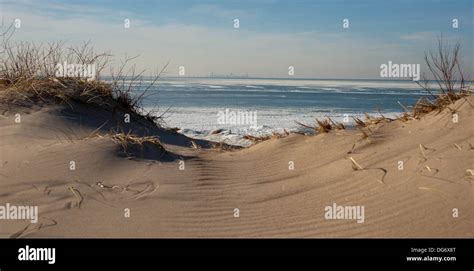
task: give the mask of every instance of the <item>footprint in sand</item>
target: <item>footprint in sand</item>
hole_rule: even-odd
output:
[[[48,218],[40,218],[38,222],[33,224],[34,223],[30,223],[23,228],[11,235],[10,236],[11,239],[15,239],[24,237],[32,233],[37,232],[42,229],[47,227],[51,227],[57,225],[57,223],[54,219]]]

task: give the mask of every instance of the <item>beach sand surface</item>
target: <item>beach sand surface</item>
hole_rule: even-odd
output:
[[[358,130],[336,130],[313,136],[294,134],[281,139],[274,138],[248,148],[229,151],[206,147],[206,142],[199,142],[200,148],[190,148],[191,140],[181,135],[161,130],[158,134],[169,154],[153,155],[132,159],[120,154],[121,146],[104,133],[96,135],[101,121],[87,121],[108,118],[99,110],[77,107],[73,110],[58,106],[24,108],[1,105],[0,132],[0,205],[39,205],[39,219],[36,224],[25,220],[0,220],[0,237],[40,238],[61,237],[319,237],[474,237],[474,179],[468,170],[474,170],[474,98],[467,96],[449,107],[456,110],[458,122],[453,122],[452,112],[447,109],[425,115],[420,120],[396,121],[371,125],[368,139]],[[333,206],[364,206],[364,223],[352,219],[326,220],[325,207]],[[21,123],[15,123],[16,113],[21,113]],[[70,169],[71,161],[75,162],[75,170]]]

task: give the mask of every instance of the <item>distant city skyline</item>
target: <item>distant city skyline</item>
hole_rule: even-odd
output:
[[[16,30],[14,40],[42,42],[65,41],[72,43],[91,41],[97,51],[109,51],[114,55],[115,65],[126,55],[132,56],[139,55],[134,61],[139,69],[156,70],[169,63],[166,76],[178,76],[181,66],[185,76],[208,76],[214,74],[272,78],[322,78],[379,79],[380,65],[389,62],[421,65],[422,72],[427,72],[424,66],[424,53],[437,47],[436,39],[441,33],[447,42],[461,41],[462,47],[462,59],[467,77],[473,78],[473,35],[474,23],[472,19],[473,5],[472,0],[448,1],[419,0],[379,1],[370,0],[360,1],[279,1],[275,0],[247,1],[79,1],[0,1],[0,15],[6,23],[20,18],[22,26]],[[130,28],[124,28],[125,19],[130,19]],[[348,19],[348,28],[343,28],[343,19]],[[287,74],[291,65],[294,71],[293,77]],[[452,28],[454,18],[458,21],[458,28]],[[235,19],[239,20],[239,28],[234,28]]]

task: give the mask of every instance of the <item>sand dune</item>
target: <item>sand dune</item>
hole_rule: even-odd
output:
[[[458,122],[454,124],[450,111],[432,112],[418,120],[398,121],[371,125],[369,139],[362,139],[361,132],[354,130],[339,130],[314,136],[292,135],[279,139],[272,139],[241,150],[223,151],[213,148],[206,141],[198,141],[199,148],[191,148],[191,139],[160,129],[144,128],[142,133],[158,135],[169,152],[160,157],[128,158],[121,155],[121,146],[99,131],[111,128],[104,126],[96,131],[108,118],[102,111],[76,106],[73,110],[58,106],[31,108],[1,106],[0,133],[0,204],[39,205],[39,222],[34,224],[24,220],[0,220],[0,237],[294,237],[474,237],[474,180],[467,170],[474,169],[474,98],[468,97],[459,100],[450,108],[457,108]],[[333,205],[365,206],[365,218],[363,224],[352,220],[329,220],[325,218],[325,207]],[[21,113],[21,123],[14,123],[15,113]],[[362,168],[355,171],[351,158]],[[75,161],[75,170],[70,170],[70,161]],[[453,207],[458,209],[458,217],[453,217]],[[399,161],[403,161],[403,170],[399,170]]]

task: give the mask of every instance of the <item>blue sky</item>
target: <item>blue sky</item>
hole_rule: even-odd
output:
[[[389,61],[401,63],[423,63],[424,52],[435,48],[437,35],[441,34],[449,41],[461,40],[463,47],[463,56],[470,74],[473,69],[473,0],[448,1],[444,0],[343,1],[339,0],[307,1],[298,0],[288,1],[265,0],[245,1],[92,1],[0,1],[1,16],[7,19],[22,18],[22,27],[16,33],[15,39],[40,41],[65,40],[72,42],[91,40],[98,49],[109,50],[117,56],[140,54],[137,64],[146,69],[158,68],[170,60],[169,75],[176,75],[179,66],[185,66],[188,75],[204,76],[212,72],[220,74],[246,74],[263,77],[286,77],[288,66],[295,66],[295,77],[330,78],[377,78],[380,65]],[[125,31],[123,27],[123,18],[129,18],[133,26]],[[451,26],[453,17],[459,20],[459,28],[454,30]],[[342,29],[342,21],[346,17],[350,22],[349,29]],[[240,21],[240,29],[234,29],[232,21],[237,17]]]

